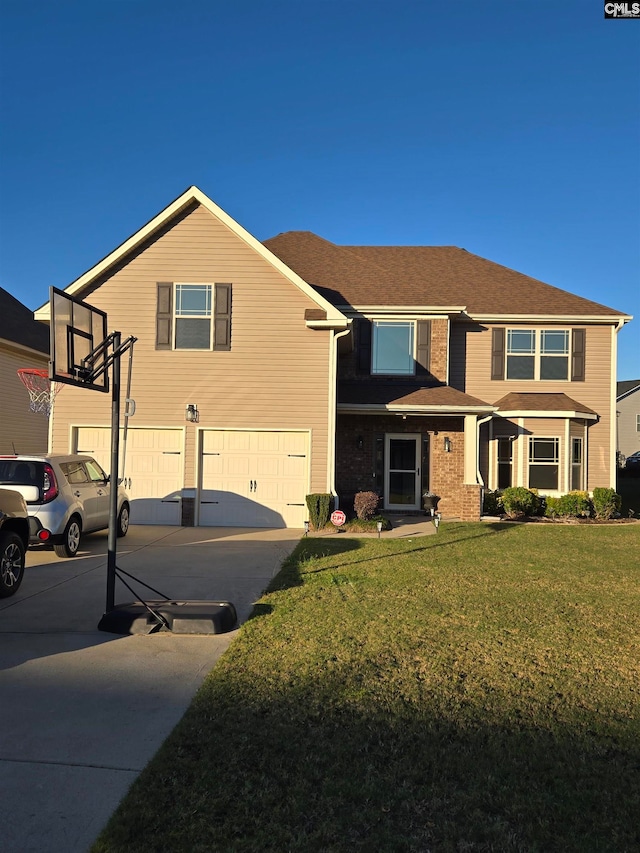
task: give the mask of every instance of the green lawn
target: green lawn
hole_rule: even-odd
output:
[[[312,538],[301,541],[236,641],[207,679],[181,723],[133,787],[94,847],[94,851],[190,851],[609,851],[640,850],[640,525],[451,524],[444,524],[437,535],[411,539]]]

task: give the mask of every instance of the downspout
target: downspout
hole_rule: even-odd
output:
[[[349,327],[338,332],[334,330],[330,348],[329,393],[328,416],[327,479],[329,493],[334,497],[334,506],[338,507],[338,497],[335,486],[336,429],[337,425],[337,375],[338,353],[338,340],[351,332],[350,324]]]
[[[624,326],[626,321],[621,319],[612,328],[611,378],[610,424],[610,460],[609,477],[610,487],[615,490],[617,486],[617,417],[616,411],[617,391],[617,336],[619,332]],[[589,447],[584,449],[588,451]]]

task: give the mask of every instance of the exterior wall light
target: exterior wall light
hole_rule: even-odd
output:
[[[357,449],[361,451],[362,450],[364,449],[364,439],[362,435],[359,435],[356,440],[356,445]]]
[[[448,453],[451,452],[452,446],[451,440],[449,437],[445,437],[444,440],[444,451]]]
[[[196,404],[188,404],[186,408],[185,417],[187,422],[195,423],[199,422],[199,414],[198,409]]]

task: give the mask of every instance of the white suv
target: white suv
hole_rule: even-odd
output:
[[[78,551],[82,534],[107,529],[109,522],[109,477],[91,456],[74,454],[70,455],[32,455],[0,456],[0,487],[20,492],[25,499],[29,516],[29,543],[53,544],[56,554],[61,557],[74,557]],[[125,536],[129,526],[129,500],[123,488],[118,487],[117,536]]]

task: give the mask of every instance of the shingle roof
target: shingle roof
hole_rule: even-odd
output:
[[[618,382],[616,388],[616,396],[618,400],[636,389],[640,389],[640,379],[636,379],[634,380],[626,380]]]
[[[522,393],[512,392],[503,397],[494,404],[500,411],[527,411],[560,412],[573,411],[593,415],[597,414],[594,410],[577,401],[563,393],[542,393],[526,392]]]
[[[32,312],[4,289],[0,287],[0,338],[11,341],[44,353],[49,353],[49,328],[44,324],[34,320]]]
[[[338,384],[338,406],[346,407],[350,405],[379,407],[390,406],[411,408],[418,407],[422,408],[441,407],[465,409],[481,409],[489,411],[494,408],[484,401],[462,392],[450,386],[441,385],[429,387],[417,387],[413,384],[366,381],[343,381]]]
[[[621,312],[575,295],[453,246],[339,246],[310,232],[293,231],[284,233],[265,241],[264,245],[287,265],[336,306],[466,306],[469,315],[540,314],[620,317]]]

